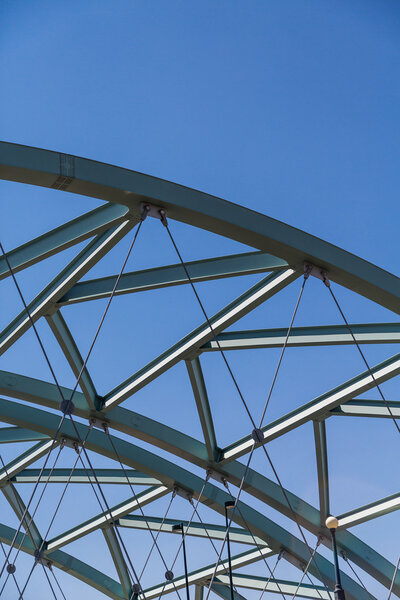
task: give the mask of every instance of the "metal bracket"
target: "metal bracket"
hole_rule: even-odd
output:
[[[166,210],[164,207],[158,206],[145,202],[141,202],[140,205],[142,213],[142,215],[144,214],[162,221],[163,220],[163,213],[165,217],[166,217]],[[163,211],[162,215],[161,211]]]
[[[179,487],[180,486],[174,486],[174,490],[175,494],[182,497],[190,502],[192,502],[193,496],[193,492]]]
[[[80,442],[77,441],[63,436],[60,441],[61,446],[64,447],[68,447],[74,449],[79,455],[79,450]]]
[[[228,479],[226,476],[218,472],[208,468],[207,473],[208,478],[211,478],[221,483],[225,486],[226,482],[227,484]]]
[[[49,568],[50,570],[52,567],[52,561],[45,557],[43,551],[39,551],[37,548],[34,553],[35,561],[36,564],[40,563],[44,566]]]
[[[329,282],[328,274],[326,270],[311,263],[305,262],[304,263],[304,270],[305,274],[310,275],[323,281],[324,283]]]
[[[89,420],[89,424],[90,428],[94,427],[102,430],[106,432],[107,434],[108,430],[108,424],[106,421],[94,417],[90,417]]]

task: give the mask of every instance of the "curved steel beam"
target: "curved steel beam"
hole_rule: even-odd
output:
[[[206,445],[195,439],[158,422],[121,407],[116,407],[107,413],[106,418],[109,427],[135,437],[178,456],[205,469],[210,468],[224,476],[235,485],[239,485],[244,472],[244,465],[236,460],[226,463],[209,463]],[[338,531],[337,538],[339,548],[356,564],[389,589],[394,568],[392,564],[369,546],[348,531]],[[293,515],[289,508],[280,488],[277,484],[251,469],[244,488],[247,492],[293,520]],[[288,496],[300,523],[317,536],[323,535],[323,544],[330,546],[330,535],[320,522],[320,514],[318,510],[295,495],[286,490]],[[31,398],[32,389],[39,395],[41,382],[15,375],[2,373],[4,377],[0,378],[0,386],[11,380],[12,385],[8,393],[25,400],[37,402],[39,397]],[[42,418],[37,415],[43,411],[26,407],[25,413],[28,417],[28,410],[32,412],[28,421],[21,420],[22,416],[16,410],[13,418],[9,413],[5,415],[2,403],[10,401],[0,400],[0,418],[10,423],[51,435],[52,429],[43,428]],[[58,401],[52,399],[56,392],[55,385],[46,383],[44,388],[47,395],[44,403],[52,408],[58,408]],[[88,412],[77,409],[76,413],[83,417],[89,417]],[[400,576],[395,588],[400,594]],[[155,478],[160,479],[156,474],[151,473]],[[104,418],[103,414],[98,417]]]
[[[172,488],[177,485],[193,494],[196,499],[204,485],[203,479],[181,467],[159,456],[119,438],[113,437],[113,443],[123,463],[132,468],[144,471],[162,481],[166,487]],[[285,558],[301,570],[308,562],[310,555],[305,544],[286,530],[268,518],[242,502],[238,502],[238,509],[233,519],[238,526],[246,527],[246,523],[250,526],[253,534],[263,539],[274,552],[285,551]],[[58,415],[27,406],[21,412],[21,404],[0,398],[0,418],[5,422],[31,428],[53,436],[61,419]],[[224,514],[225,502],[232,498],[228,493],[209,483],[205,484],[201,501],[221,515]],[[86,448],[109,458],[115,459],[115,455],[107,435],[98,429],[92,429],[86,443]],[[333,565],[322,556],[316,553],[319,570],[313,562],[310,566],[310,573],[319,579],[324,578],[326,584],[333,588],[335,579]],[[344,573],[341,579],[350,600],[368,600],[368,596],[363,589]],[[61,435],[76,440],[76,433],[70,420],[65,420],[60,431]],[[81,440],[86,437],[88,426],[76,422]],[[389,588],[390,577],[385,582]]]
[[[127,207],[110,204],[106,204],[64,224],[14,249],[7,252],[7,258],[14,272],[22,270],[62,251],[120,223],[128,213]],[[4,257],[0,257],[0,280],[11,275]]]
[[[127,206],[139,216],[141,202],[145,201],[164,207],[172,218],[229,238],[284,259],[290,264],[300,265],[305,261],[310,261],[329,271],[330,279],[400,314],[400,281],[397,277],[362,259],[340,248],[293,227],[254,211],[199,191],[130,170],[99,162],[56,152],[9,143],[0,142],[0,177],[7,180],[53,188],[96,198]]]
[[[48,555],[54,566],[66,572],[101,592],[114,600],[124,600],[128,597],[123,593],[122,585],[103,573],[65,552],[60,550],[57,550]],[[19,547],[21,544],[21,550],[33,556],[35,551],[35,547],[27,536],[24,539],[24,534],[19,532],[16,538],[15,546]],[[0,541],[8,545],[12,543],[16,530],[4,524],[0,524]]]

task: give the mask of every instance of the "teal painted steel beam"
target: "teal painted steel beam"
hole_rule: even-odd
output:
[[[51,313],[54,309],[58,299],[98,262],[107,252],[131,230],[135,222],[126,220],[119,225],[95,237],[52,281],[48,286],[37,295],[35,299],[27,305],[33,322],[37,321],[42,316]],[[31,322],[24,309],[0,334],[0,355],[4,352],[31,327]]]
[[[202,346],[201,351],[219,351],[219,346],[224,350],[235,350],[282,347],[285,342],[288,329],[283,328],[273,329],[222,332],[217,337],[217,341],[213,339]],[[353,338],[345,325],[325,326],[299,327],[292,328],[286,346],[293,347],[337,345],[354,345]],[[362,344],[400,343],[400,323],[379,323],[377,324],[351,324],[351,328],[357,341]]]
[[[79,384],[88,405],[89,409],[96,410],[97,393],[86,365],[83,369],[84,361],[72,335],[60,311],[58,311],[46,317],[47,322],[69,364],[77,380],[80,375]]]
[[[185,264],[193,282],[200,282],[214,280],[228,277],[276,271],[288,267],[286,261],[265,253],[257,251],[189,262]],[[186,274],[181,264],[176,264],[122,274],[114,295],[127,294],[180,285],[189,283]],[[58,305],[67,305],[102,298],[109,297],[113,289],[117,275],[79,282],[59,300]]]
[[[54,469],[44,469],[41,475],[40,479],[38,479],[41,469],[25,469],[12,477],[11,481],[18,483],[34,483],[39,480],[39,483],[60,483],[95,484],[97,480],[100,484],[139,485],[153,486],[162,484],[157,479],[144,473],[129,469],[95,469],[96,479],[91,473],[84,469],[75,469],[71,477],[71,469],[56,468]]]
[[[70,155],[9,143],[3,141],[0,145],[0,177],[4,179],[63,190],[127,206],[139,216],[141,202],[146,201],[166,208],[169,218],[196,226],[282,258],[290,264],[302,265],[305,260],[322,267],[329,272],[330,279],[397,313],[400,313],[400,280],[393,275],[358,257],[316,237],[264,215],[202,192],[130,170]]]
[[[105,538],[107,544],[116,569],[123,591],[124,595],[127,600],[131,600],[132,594],[132,582],[122,550],[115,532],[113,524],[102,529],[102,532]]]
[[[398,493],[369,504],[343,514],[338,517],[340,529],[346,529],[365,522],[378,517],[400,509],[400,493]]]
[[[218,596],[224,600],[231,600],[233,593],[233,600],[246,600],[244,596],[243,596],[236,590],[231,591],[230,586],[222,582],[220,578],[215,578],[211,586],[211,590]]]
[[[204,598],[204,589],[203,585],[195,585],[195,600],[203,600]]]
[[[106,419],[110,427],[156,445],[168,451],[173,452],[192,460],[195,455],[200,461],[207,460],[207,451],[203,443],[147,417],[118,406],[108,412],[106,416],[100,413],[96,415],[101,419]],[[59,393],[56,385],[35,379],[8,372],[0,371],[0,393],[28,402],[45,406],[57,410],[59,409]],[[88,418],[94,415],[88,410],[84,395],[77,390],[74,396],[75,414],[83,418]],[[63,397],[70,397],[73,389],[62,387]]]
[[[209,537],[213,539],[224,540],[226,532],[226,527],[207,523],[205,524],[192,521],[189,525],[189,522],[175,519],[162,519],[157,517],[153,517],[136,515],[128,515],[118,520],[117,524],[122,527],[144,530],[149,529],[167,533],[180,534],[180,532],[172,528],[176,525],[183,523],[185,530],[185,535],[196,537],[205,538]],[[258,537],[253,538],[248,530],[235,527],[230,527],[229,532],[230,542],[252,545],[256,544],[261,547],[266,546],[265,541]]]
[[[26,509],[26,507],[19,494],[13,485],[10,483],[0,488],[3,494],[21,523],[35,548],[39,548],[42,542],[42,537],[30,513]]]
[[[388,401],[385,403],[381,400],[354,399],[334,408],[330,412],[330,414],[336,416],[354,416],[361,417],[384,418],[400,418],[400,401]],[[390,412],[388,409],[387,404],[390,408]]]
[[[316,456],[319,496],[319,500],[321,524],[323,526],[327,517],[330,513],[329,488],[328,461],[328,457],[326,435],[325,421],[314,421],[313,424]]]
[[[54,566],[87,584],[114,600],[125,600],[121,584],[110,577],[71,555],[59,550],[47,555]],[[25,537],[23,533],[19,532],[16,537],[15,543],[15,547],[19,548],[21,544],[21,550],[30,555],[34,556],[35,547],[29,538]],[[10,546],[16,532],[16,530],[4,524],[0,524],[0,542]]]
[[[164,496],[169,491],[167,487],[163,486],[156,486],[137,494],[135,498],[131,498],[115,506],[110,508],[110,511],[105,511],[65,532],[62,533],[47,542],[46,549],[50,552],[74,541],[100,528],[103,528],[119,518]]]
[[[0,393],[10,397],[58,410],[60,405],[60,394],[58,388],[55,384],[14,373],[4,371],[0,371]],[[89,408],[83,393],[78,390],[74,394],[73,400],[77,414],[81,416],[89,416]],[[60,386],[64,398],[70,397],[72,393],[72,389]]]
[[[160,480],[171,489],[177,485],[184,489],[193,491],[194,497],[203,489],[202,502],[220,514],[224,515],[224,503],[232,498],[228,493],[208,483],[203,487],[204,479],[157,455],[114,436],[113,442],[123,463],[132,468],[146,472]],[[233,520],[240,526],[244,526],[240,513],[249,525],[253,534],[263,539],[276,553],[283,549],[287,554],[287,559],[292,561],[295,566],[304,565],[308,562],[309,552],[303,543],[281,527],[244,503],[240,503],[240,511]],[[390,586],[394,566],[372,549],[346,531],[340,531],[337,535],[340,549],[345,551],[350,560],[364,569],[384,585]],[[0,399],[0,418],[5,422],[22,426],[29,426],[33,429],[51,435],[56,429],[60,419],[57,415],[25,405],[22,412],[18,404],[8,400]],[[278,485],[251,470],[245,489],[283,513],[291,516]],[[296,496],[287,492],[299,521],[320,536],[319,512]],[[86,445],[88,449],[110,458],[115,458],[105,433],[97,429],[92,429]],[[227,464],[225,470],[228,475],[228,479],[236,485],[243,475],[244,464],[237,462]],[[343,574],[343,581],[351,600],[367,599],[355,584]],[[326,581],[333,585],[334,577],[333,567],[330,563],[318,555],[319,566]],[[60,434],[73,438],[75,434],[71,421],[64,421]],[[87,426],[77,423],[80,439],[87,435]],[[318,578],[320,573],[311,566],[310,572]],[[325,530],[325,543],[329,546],[328,534]],[[395,587],[395,593],[400,593],[400,588]]]
[[[26,442],[42,440],[49,438],[46,435],[26,429],[17,427],[4,427],[0,429],[0,443],[9,443]]]
[[[200,420],[209,460],[213,462],[217,459],[219,450],[218,449],[214,427],[212,415],[209,403],[207,391],[205,383],[199,358],[197,357],[192,360],[185,360],[196,404],[197,410]]]
[[[118,406],[108,413],[109,426],[171,452],[207,469],[209,465],[205,444],[200,442],[151,419],[142,416]],[[395,568],[371,548],[346,531],[337,533],[340,547],[353,562],[368,572],[384,585],[390,584],[390,569]],[[24,407],[24,421],[18,404],[15,409],[12,402],[0,400],[0,418],[5,421],[17,425],[29,426],[36,431],[51,435],[57,425],[58,418],[55,414],[51,416],[53,429],[46,426],[47,415],[42,411],[28,407]],[[278,485],[250,469],[249,476],[245,486],[247,492],[289,517],[293,518]],[[297,518],[301,524],[316,535],[325,535],[325,545],[329,545],[329,534],[321,527],[319,511],[287,491],[291,504],[295,507]],[[236,460],[214,465],[215,470],[235,485],[239,485],[243,474],[244,466]],[[74,432],[72,428],[66,430],[69,437],[74,437]],[[174,486],[173,480],[168,478],[168,485]],[[151,472],[152,476],[161,479],[155,472]],[[85,431],[81,431],[81,436],[85,436]],[[140,466],[135,465],[137,469],[142,470]]]
[[[202,345],[214,336],[213,332],[218,333],[235,322],[285,287],[300,275],[292,269],[270,274],[208,320],[214,330],[211,331],[209,324],[205,322],[151,362],[106,395],[104,402],[103,411],[107,411],[114,406],[120,403],[183,359],[191,355]]]
[[[52,438],[45,441],[40,442],[8,463],[5,467],[0,470],[0,485],[4,482],[6,482],[10,479],[33,463],[35,462],[48,453],[52,446],[55,448],[59,445],[59,441],[55,441],[53,446]]]
[[[117,407],[108,413],[109,426],[171,452],[207,469],[209,465],[205,444],[200,442],[151,419],[142,416],[120,407]],[[390,584],[390,569],[394,568],[390,563],[350,533],[351,532],[338,532],[339,546],[353,562],[368,572],[384,585]],[[18,406],[9,401],[0,400],[0,418],[5,421],[17,425],[29,426],[40,432],[51,435],[58,423],[58,416],[51,415],[52,428],[46,425],[46,421],[49,417],[43,411],[25,406],[23,416]],[[250,469],[249,476],[245,484],[245,490],[252,495],[289,517],[293,518],[278,485]],[[321,528],[319,511],[287,491],[292,506],[295,507],[297,518],[303,526],[316,535],[325,535],[325,544],[329,545],[329,535],[324,528]],[[214,465],[215,470],[233,484],[238,486],[243,475],[244,467],[240,462],[234,461]],[[64,432],[70,437],[74,437],[74,432],[71,427]],[[160,476],[151,470],[151,475],[160,480]],[[173,486],[174,480],[166,479],[168,485]],[[80,436],[85,436],[85,429]],[[91,436],[98,432],[91,431]],[[143,470],[139,465],[134,467]],[[147,465],[152,468],[153,464]]]
[[[263,428],[264,438],[264,443],[271,441],[309,421],[327,416],[331,410],[358,395],[375,387],[376,383],[381,383],[395,376],[400,373],[400,353],[391,358],[371,368],[374,378],[366,371],[317,398],[271,423]],[[221,456],[221,461],[237,459],[250,451],[254,443],[250,435],[224,449]]]
[[[233,573],[233,582],[236,587],[261,591],[265,590],[265,593],[270,593],[285,594],[292,597],[296,592],[296,597],[303,598],[328,600],[332,600],[332,595],[329,594],[324,587],[317,585],[312,585],[303,583],[299,585],[298,583],[279,579],[272,579],[270,582],[267,578],[250,575],[240,574]],[[226,575],[220,575],[217,580],[226,586],[229,585],[229,577]]]
[[[113,204],[106,204],[64,224],[6,253],[8,260],[14,272],[22,270],[68,248],[100,233],[105,230],[117,225],[123,220],[127,218],[128,212],[127,207]],[[10,273],[4,257],[0,257],[0,279],[7,277]]]

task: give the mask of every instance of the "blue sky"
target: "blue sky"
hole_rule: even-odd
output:
[[[0,96],[0,138],[6,141],[46,148],[116,164],[202,190],[259,211],[328,240],[394,273],[398,273],[399,171],[398,167],[400,78],[399,5],[393,1],[314,2],[310,0],[230,2],[138,1],[3,1],[0,6],[0,71],[3,84]],[[203,320],[189,287],[116,298],[88,366],[101,394],[106,392]],[[387,458],[397,454],[399,441],[392,422],[357,419],[330,419],[328,430],[333,507],[340,513],[397,491],[398,465]],[[101,202],[67,193],[0,182],[2,217],[0,238],[8,250],[96,206]],[[362,363],[354,348],[289,350],[271,404],[269,418],[274,419],[362,370]],[[128,407],[202,437],[187,377],[182,364],[127,401]],[[318,504],[311,424],[270,445],[285,485],[312,503]],[[222,446],[249,432],[244,413],[218,357],[206,355],[203,365],[219,440]],[[230,353],[230,358],[254,413],[259,414],[279,354],[273,350]],[[157,222],[146,222],[127,268],[131,270],[177,262],[165,233]],[[247,250],[244,246],[177,223],[171,224],[185,259],[203,258]],[[288,326],[299,287],[297,282],[232,329]],[[0,368],[51,381],[33,335],[28,334],[0,359]],[[305,325],[341,322],[329,296],[315,279],[308,283],[296,323]],[[400,524],[394,512],[378,522],[359,526],[353,531],[395,563],[400,549],[393,531]],[[102,300],[67,309],[64,313],[84,355],[104,307]],[[247,277],[199,285],[199,291],[210,315],[260,278]],[[26,298],[31,298],[77,251],[73,248],[19,275]],[[351,322],[396,321],[396,316],[341,288],[337,292]],[[44,323],[39,327],[63,384],[73,386],[73,377]],[[92,277],[118,272],[130,240],[129,236],[87,276]],[[10,281],[2,282],[0,322],[2,327],[21,309]],[[89,554],[113,575],[112,566],[104,563],[104,549],[94,536],[72,549],[83,559]],[[366,347],[367,357],[373,364],[395,353],[395,347]],[[209,550],[192,544],[192,568],[206,564]],[[95,500],[86,489],[82,520],[98,512]],[[65,575],[61,576],[67,595],[84,591],[83,586]],[[35,598],[34,589],[46,589],[42,574],[28,590],[26,598]],[[391,400],[399,399],[395,381],[382,386]],[[65,508],[72,513],[78,488],[70,489]],[[262,455],[256,455],[253,465],[269,475]],[[3,456],[9,460],[19,448],[4,448]],[[123,491],[109,489],[110,497],[118,502]],[[2,499],[2,507],[11,523],[16,522]],[[50,503],[57,501],[57,486],[49,492]],[[281,576],[298,577],[298,571],[282,570]],[[371,591],[381,597],[382,589],[371,583]],[[86,591],[89,599],[101,597],[95,590]],[[126,537],[133,546],[138,542],[131,531]],[[57,532],[66,527],[61,518],[55,525]],[[46,527],[46,511],[37,518]],[[65,457],[66,467],[74,460],[72,454]],[[153,564],[154,574],[162,571],[160,564]],[[174,550],[166,539],[166,552]],[[261,575],[260,564],[251,569]]]

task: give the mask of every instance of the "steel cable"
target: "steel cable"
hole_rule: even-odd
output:
[[[250,534],[253,540],[253,542],[256,546],[260,554],[260,556],[268,570],[270,574],[270,578],[272,576],[271,572],[271,568],[262,552],[262,549],[258,543],[255,536],[250,527],[247,521],[243,515],[239,507],[238,508],[238,512],[240,516],[244,523],[245,527]],[[225,480],[224,484],[233,500],[234,497],[230,489],[228,482]],[[286,600],[286,596],[284,594],[278,583],[277,584],[278,589],[283,599]],[[284,550],[281,550],[278,557],[282,557],[284,554]]]
[[[44,492],[43,490],[36,507],[34,513],[30,516],[30,520],[24,527],[25,531],[22,535],[21,541],[19,545],[12,563],[14,566],[17,559],[24,541],[33,522],[34,517]],[[20,522],[20,526],[24,523],[27,516],[29,514],[27,508],[24,509],[19,500],[17,495],[17,501],[19,505],[20,510],[23,515]],[[62,449],[61,446],[53,465],[49,472],[45,485],[46,488],[52,473],[56,465]],[[3,585],[0,591],[0,596],[1,596],[5,588],[10,576],[9,571]],[[10,551],[6,557],[6,564],[10,564],[9,559],[12,549],[11,547]],[[3,461],[2,457],[0,457],[3,467],[7,475],[7,468]],[[31,539],[35,547],[35,550],[39,552],[39,549],[34,539]],[[25,584],[22,593],[18,587],[18,589],[22,598],[23,592],[26,588]],[[13,542],[15,545],[16,536],[14,536]]]
[[[160,213],[161,221],[167,231],[171,241],[187,277],[189,283],[194,293],[207,322],[211,332],[223,358],[229,373],[245,408],[254,429],[256,429],[256,424],[253,418],[238,384],[223,350],[221,346],[192,280],[168,225],[165,211],[161,210]],[[291,321],[291,325],[288,330],[271,388],[270,393],[267,398],[267,406],[270,398],[288,341],[291,328],[293,324],[304,289],[305,283],[308,278],[311,270],[307,268],[304,274],[304,279]],[[307,541],[303,531],[298,521],[297,516],[293,509],[270,457],[263,444],[261,444],[273,471],[281,490],[285,497],[289,508],[296,523],[302,538],[311,556],[312,551]],[[245,477],[248,471],[250,462],[248,461],[245,472],[240,485],[238,496],[239,497],[242,489]],[[323,583],[329,592],[317,562],[318,561],[314,561]],[[210,593],[212,583],[215,577],[215,570],[207,593],[206,600],[207,600]],[[227,533],[231,525],[233,514],[237,503],[236,501],[228,526]],[[265,416],[266,406],[263,411],[262,421]],[[250,456],[250,461],[255,447],[255,446],[253,446]]]
[[[392,589],[393,591],[394,584],[399,567],[400,561],[400,555],[399,557],[394,571],[393,576],[390,587],[389,592],[388,600],[390,600],[392,593]]]
[[[135,491],[130,481],[124,465],[119,454],[111,437],[109,433],[108,427],[105,427],[105,431],[109,441],[112,448],[123,471],[134,498],[138,505],[140,511],[145,521],[147,528],[151,535],[153,541],[153,545],[156,547],[165,568],[168,569],[168,567],[163,555],[158,545],[157,540],[152,531],[150,527],[141,505],[138,499]]]
[[[261,593],[258,600],[262,600],[262,598],[267,589],[268,586],[274,576],[275,571],[282,556],[282,553],[279,553],[275,564],[271,571],[271,568],[270,571],[270,575],[267,580]],[[276,583],[278,586],[277,582],[274,583]],[[279,585],[278,587],[280,590]]]
[[[292,600],[294,600],[296,597],[302,583],[308,571],[310,565],[313,559],[318,547],[320,544],[321,540],[319,539],[318,538],[315,548],[306,565],[300,580],[294,593],[292,597]]]
[[[323,281],[325,285],[328,289],[334,301],[345,324],[361,356],[363,361],[366,366],[369,373],[381,397],[398,432],[400,435],[400,427],[391,409],[389,404],[384,395],[379,384],[376,380],[375,376],[362,350],[360,345],[357,340],[351,327],[337,299],[335,294],[332,289],[328,278],[326,273],[322,273],[323,277]]]
[[[341,552],[342,557],[348,565],[360,584],[364,589],[368,595],[371,600],[374,600],[373,596],[371,595],[363,582],[347,557],[347,555],[343,552]]]
[[[176,494],[177,493],[173,490],[170,501],[169,501],[168,505],[156,534],[155,539],[146,558],[142,569],[139,578],[139,584],[147,565],[155,546],[155,544],[161,531],[170,509],[174,498]]]
[[[180,543],[171,566],[169,570],[172,571],[177,559],[189,529],[195,514],[195,512],[199,504],[209,477],[209,475],[207,474],[204,482],[197,499],[190,518],[184,532],[183,531],[182,539]],[[163,594],[168,581],[165,581],[159,597],[158,596],[158,600],[162,597]]]
[[[71,405],[73,397],[85,368],[107,313],[126,264],[134,245],[143,222],[147,215],[146,207],[142,213],[141,219],[138,226],[121,269],[118,275],[108,302],[92,342],[88,353],[84,361],[76,383],[71,395],[68,401],[56,431],[53,437],[52,443],[43,465],[40,471],[32,493],[13,539],[5,561],[0,572],[0,578],[4,570],[5,566],[8,560],[23,522],[28,511],[40,480],[50,455],[54,447],[56,439]],[[0,241],[0,248],[28,317],[55,383],[59,391],[62,404],[65,400],[61,388],[41,339],[22,292],[3,246]],[[22,593],[27,588],[25,583]],[[3,585],[0,596],[4,587]]]

